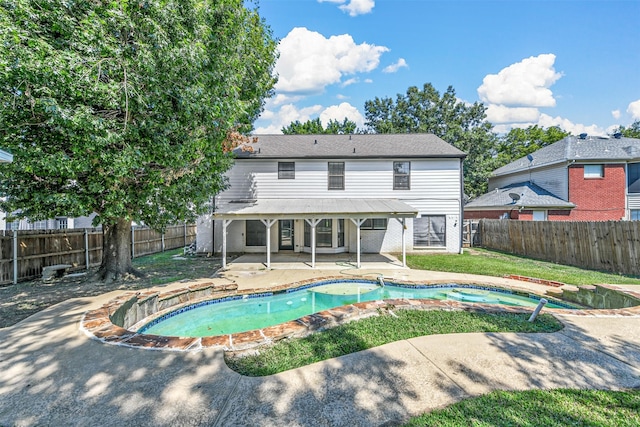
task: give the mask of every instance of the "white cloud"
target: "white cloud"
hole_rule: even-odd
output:
[[[393,73],[397,72],[400,68],[408,68],[408,64],[406,62],[404,58],[400,58],[397,62],[386,67],[381,71],[384,73]]]
[[[365,119],[358,109],[347,102],[325,108],[320,105],[315,105],[308,107],[299,108],[293,104],[288,104],[272,109],[267,106],[257,122],[257,126],[253,133],[258,134],[282,134],[281,129],[296,121],[303,123],[313,119],[319,117],[325,127],[331,119],[342,122],[345,117],[356,123],[357,127],[363,128]],[[262,122],[264,122],[263,126],[258,125]]]
[[[621,116],[621,114],[620,110],[613,110],[611,113],[614,119],[618,120]]]
[[[281,105],[278,110],[271,110],[268,105],[263,112],[257,122],[267,121],[270,122],[263,126],[257,126],[254,132],[256,134],[280,134],[282,133],[281,129],[284,127],[297,120],[301,122],[305,122],[318,115],[324,108],[320,105],[314,105],[309,107],[299,108],[293,104]]]
[[[281,105],[287,103],[293,103],[298,101],[302,99],[304,97],[302,96],[291,96],[284,94],[277,94],[272,98],[267,101],[272,105]]]
[[[501,105],[489,104],[486,111],[488,121],[492,123],[502,124],[507,123],[514,123],[533,122],[537,121],[540,116],[540,112],[537,108],[525,107],[508,107]]]
[[[640,120],[640,100],[636,100],[638,101],[631,102],[628,106],[627,111],[633,120]]]
[[[321,121],[325,127],[330,120],[336,120],[342,122],[345,117],[354,122],[355,122],[358,128],[363,128],[365,120],[364,117],[357,108],[346,102],[326,108],[319,116]]]
[[[347,12],[352,17],[363,14],[371,13],[375,5],[374,0],[351,0],[347,2],[347,0],[318,0],[319,3],[326,2],[340,4],[339,8],[344,12]]]
[[[498,104],[508,106],[531,107],[555,107],[556,102],[549,87],[555,83],[562,75],[556,72],[553,66],[556,58],[555,54],[542,54],[536,57],[530,57],[504,68],[497,74],[490,74],[485,77],[482,84],[478,89],[478,93],[482,101],[491,104]]]
[[[336,97],[337,99],[342,100],[348,99],[350,98],[342,94],[337,94]]]
[[[366,79],[365,78],[364,83],[370,84],[373,83],[373,80],[371,79]]]
[[[586,133],[595,136],[606,136],[606,131],[594,124],[590,125],[576,124],[567,119],[559,117],[553,117],[543,113],[541,114],[537,124],[546,128],[553,126],[557,126],[566,131],[570,132],[574,135],[578,135],[581,133]]]
[[[359,79],[357,78],[350,78],[342,83],[341,86],[344,87],[357,83],[358,83]]]
[[[371,71],[378,67],[381,55],[389,50],[387,47],[372,45],[366,43],[356,44],[350,34],[337,35],[327,38],[317,32],[298,27],[293,29],[280,43],[279,47],[280,55],[275,70],[279,77],[276,88],[277,92],[304,94],[321,93],[327,85],[339,83],[343,75],[347,75]]]
[[[605,130],[605,131],[607,135],[611,135],[616,132],[619,128],[619,125],[609,125]]]

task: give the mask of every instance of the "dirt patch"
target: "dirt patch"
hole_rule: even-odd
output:
[[[0,328],[11,326],[37,312],[56,304],[73,298],[93,296],[116,290],[128,291],[148,288],[187,279],[209,278],[222,266],[220,258],[197,256],[182,256],[182,250],[178,250],[139,258],[133,261],[134,267],[144,273],[146,277],[138,278],[129,276],[108,284],[96,280],[93,275],[96,270],[91,270],[82,275],[71,274],[61,278],[46,283],[41,280],[36,280],[0,287]]]

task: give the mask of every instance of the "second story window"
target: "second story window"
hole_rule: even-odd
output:
[[[628,193],[640,193],[640,163],[629,163],[627,167],[627,189]]]
[[[398,161],[393,163],[393,169],[394,173],[393,182],[393,190],[410,190],[410,162],[406,161]]]
[[[278,179],[295,179],[295,162],[278,162]]]
[[[328,190],[344,190],[345,187],[344,174],[345,171],[344,162],[328,162]]]
[[[604,174],[603,173],[603,165],[601,164],[587,164],[589,165],[584,165],[584,178],[603,178]]]

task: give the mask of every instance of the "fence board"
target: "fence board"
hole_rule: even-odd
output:
[[[85,269],[95,266],[100,265],[103,251],[103,240],[102,229],[86,229],[88,248],[85,247],[85,229],[67,229],[65,230],[21,230],[17,232],[18,239],[18,281],[29,280],[41,276],[43,267],[59,264],[72,264],[76,270]],[[162,234],[145,227],[134,227],[133,237],[134,243],[133,251],[136,257],[189,245],[195,241],[196,235],[196,225],[182,225],[168,226],[165,233],[164,248],[162,244]],[[13,269],[13,231],[5,231],[0,234],[0,284],[13,283],[14,278]],[[88,249],[89,266],[86,265],[86,253]]]
[[[631,275],[637,275],[640,271],[640,221],[575,222],[555,221],[525,221],[491,220],[482,219],[478,227],[480,235],[479,244],[484,247],[539,259],[596,270],[602,270]]]

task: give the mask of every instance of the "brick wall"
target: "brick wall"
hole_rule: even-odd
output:
[[[579,164],[575,164],[569,167],[569,200],[576,205],[569,216],[558,216],[553,220],[591,221],[621,220],[625,215],[625,199],[626,189],[625,166],[621,164],[605,164],[603,178],[584,178],[584,166]]]
[[[490,210],[474,211],[470,211],[464,210],[464,219],[501,219],[503,214],[509,211],[501,210]],[[519,215],[518,209],[510,210],[510,219],[518,219]]]

